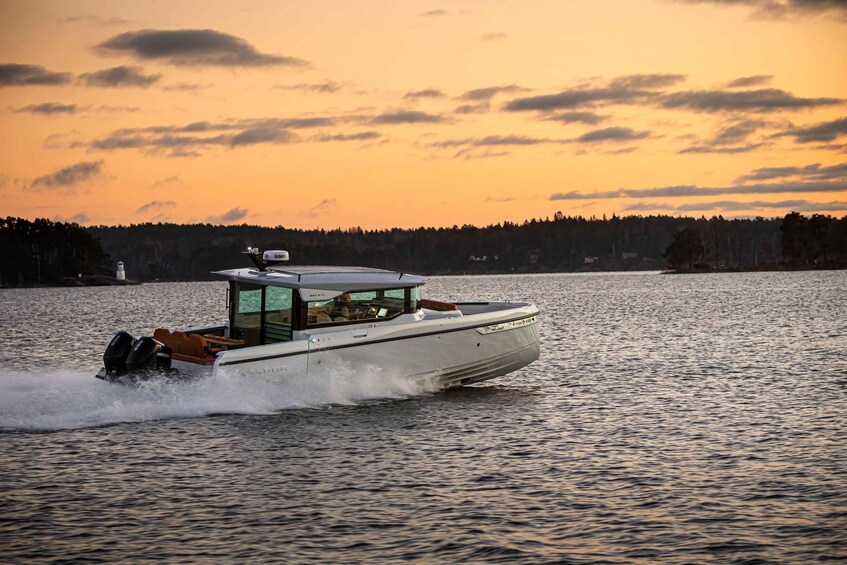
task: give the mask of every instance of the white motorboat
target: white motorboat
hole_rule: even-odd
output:
[[[383,373],[417,379],[429,379],[444,388],[474,383],[501,376],[528,365],[539,357],[538,309],[533,304],[506,302],[441,302],[422,298],[421,290],[427,278],[393,271],[360,267],[286,266],[287,251],[246,252],[256,267],[220,271],[212,274],[229,282],[227,302],[230,319],[221,325],[180,331],[157,329],[153,335],[137,339],[125,331],[117,333],[104,353],[104,366],[96,377],[112,382],[129,383],[160,376],[196,376],[218,371],[234,371],[249,375],[312,375],[334,370],[340,365],[366,370],[376,368]]]

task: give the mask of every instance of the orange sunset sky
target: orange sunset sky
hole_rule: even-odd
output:
[[[670,214],[674,215],[777,216],[790,212],[847,214],[847,2],[832,0],[646,0],[436,2],[391,0],[361,1],[128,2],[112,1],[0,1],[0,189],[1,215],[76,221],[84,225],[154,222],[250,224],[308,228],[479,225],[553,215]]]

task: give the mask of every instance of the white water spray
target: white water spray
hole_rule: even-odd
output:
[[[98,380],[89,373],[70,371],[19,372],[0,369],[0,429],[52,430],[81,428],[125,422],[136,422],[160,419],[197,417],[214,414],[270,414],[283,410],[315,407],[332,404],[349,405],[368,400],[404,398],[436,391],[438,387],[432,383],[404,377],[387,375],[377,367],[358,369],[337,365],[322,375],[284,376],[270,374],[261,376],[221,372],[198,380],[181,382],[163,380],[146,382],[137,387],[115,385]]]

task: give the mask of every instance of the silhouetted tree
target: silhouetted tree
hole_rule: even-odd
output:
[[[674,238],[663,254],[668,264],[672,269],[679,270],[685,269],[690,270],[694,269],[695,264],[703,261],[705,253],[705,249],[701,233],[695,229],[691,228],[686,228],[675,233]]]

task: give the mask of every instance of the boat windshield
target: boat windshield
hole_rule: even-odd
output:
[[[410,305],[412,294],[412,289],[402,289],[381,290],[346,293],[330,300],[308,302],[307,317],[307,327],[331,325],[342,323],[384,319],[394,317],[415,307]]]

